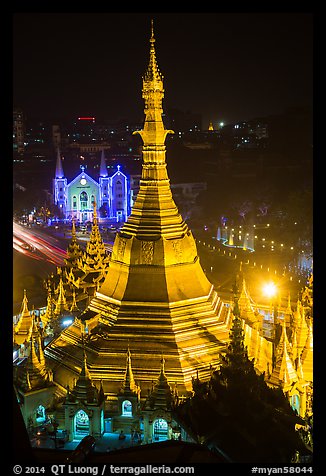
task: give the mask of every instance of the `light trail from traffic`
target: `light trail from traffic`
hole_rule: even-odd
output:
[[[46,238],[38,232],[34,230],[30,230],[14,222],[13,225],[13,248],[28,257],[36,260],[47,261],[57,266],[61,266],[64,264],[64,260],[67,251],[51,243],[56,238],[50,237]]]

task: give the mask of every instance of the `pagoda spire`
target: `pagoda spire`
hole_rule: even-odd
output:
[[[70,307],[70,312],[74,312],[79,310],[76,300],[76,294],[74,289],[73,292],[72,303]]]
[[[97,403],[99,400],[99,391],[93,383],[87,364],[87,357],[83,343],[83,362],[80,374],[72,391],[67,395],[68,401],[77,401],[85,404],[88,403]]]
[[[291,341],[291,347],[292,351],[291,354],[293,362],[294,362],[297,360],[300,355],[298,351],[297,336],[297,332],[295,328],[292,332]]]
[[[302,365],[303,374],[306,381],[312,382],[313,380],[313,339],[312,326],[310,325],[308,329],[308,334],[306,342],[303,350],[300,356],[301,361]]]
[[[45,313],[42,316],[42,320],[44,328],[46,328],[49,326],[51,327],[53,324],[54,319],[55,319],[53,306],[52,291],[50,286],[48,286],[47,291],[47,304]]]
[[[28,308],[28,301],[26,291],[24,288],[24,295],[20,312],[20,317],[14,329],[14,339],[17,344],[20,344],[29,339],[33,324],[32,319],[31,313]]]
[[[281,322],[282,329],[281,336],[278,344],[276,350],[276,361],[278,357],[278,356],[283,354],[283,351],[285,347],[290,350],[291,347],[288,339],[285,322],[283,318],[282,324]]]
[[[137,197],[127,221],[123,226],[121,230],[123,237],[137,236],[138,240],[143,238],[157,240],[163,235],[167,239],[177,239],[185,236],[189,231],[177,208],[172,196],[169,177],[167,172],[165,139],[167,134],[173,132],[164,128],[162,117],[162,100],[164,96],[163,77],[158,68],[156,59],[154,31],[152,26],[150,42],[150,58],[147,70],[143,78],[143,85],[142,94],[145,104],[144,112],[145,116],[144,126],[142,130],[133,132],[140,134],[143,142],[142,154],[143,158],[142,171],[139,190]]]
[[[297,307],[295,323],[295,327],[294,327],[297,333],[297,340],[298,352],[301,354],[305,346],[307,339],[309,331],[308,325],[306,320],[304,307],[302,306],[301,302],[298,302]]]
[[[76,233],[75,218],[72,218],[72,229],[71,234],[72,232],[72,238],[71,240],[74,244],[77,240],[76,239]]]
[[[37,339],[40,335],[36,320],[36,315],[35,310],[33,307],[32,314],[32,325],[31,334],[31,338],[33,338]]]
[[[162,119],[162,115],[163,111],[162,106],[162,100],[164,96],[163,77],[158,67],[156,58],[155,43],[153,20],[151,20],[150,54],[148,67],[143,77],[143,87],[142,96],[145,101],[145,107],[144,111],[145,115],[145,119],[144,130],[134,132],[141,135],[145,147],[154,145],[159,146],[164,146],[166,135],[174,132],[170,130],[165,130]],[[156,159],[162,161],[164,157],[161,155]],[[146,157],[144,157],[144,161],[146,162]]]
[[[242,273],[242,280],[241,291],[238,300],[238,305],[241,313],[241,317],[252,327],[258,330],[260,330],[262,326],[262,315],[256,310],[254,301],[252,299],[249,293],[243,273]]]
[[[175,398],[174,393],[171,388],[168,382],[165,372],[165,360],[163,355],[161,359],[161,364],[160,373],[145,403],[145,409],[149,410],[150,409],[162,408],[167,410],[170,409],[172,405]]]
[[[290,354],[289,343],[286,332],[286,327],[284,321],[282,324],[282,334],[276,352],[276,361],[275,366],[270,377],[269,382],[273,385],[281,386],[283,388],[289,388],[294,383],[298,381],[298,376],[295,369]]]
[[[131,362],[131,353],[128,345],[127,356],[126,365],[126,369],[122,389],[123,393],[131,392],[133,393],[137,393],[139,389],[135,382],[132,369]]]
[[[41,361],[40,361],[36,351],[35,344],[35,340],[33,337],[30,342],[30,351],[27,360],[26,366],[21,369],[18,373],[18,384],[26,391],[28,391],[48,386],[50,384],[52,384],[53,378],[52,371],[46,368],[45,361],[41,356]]]
[[[105,271],[109,262],[109,257],[104,245],[100,232],[98,225],[98,221],[96,207],[96,202],[94,199],[93,208],[93,222],[90,237],[83,255],[79,260],[79,268],[83,269],[84,272],[91,271]]]
[[[300,356],[298,356],[296,370],[299,380],[300,381],[301,381],[305,380],[304,376],[303,367],[302,369],[302,364]]]
[[[54,313],[57,315],[61,314],[63,311],[67,310],[67,305],[66,301],[65,292],[63,285],[62,277],[60,274],[60,279],[58,289],[58,293],[59,293],[55,309]]]
[[[78,259],[80,259],[83,253],[83,252],[80,246],[77,242],[76,229],[75,224],[75,220],[73,217],[72,221],[71,240],[67,248],[66,254],[66,258],[64,259],[65,265],[69,268],[74,268],[78,267]]]
[[[56,165],[55,178],[64,178],[64,174],[63,169],[61,155],[59,147],[58,146],[57,153],[57,158]]]

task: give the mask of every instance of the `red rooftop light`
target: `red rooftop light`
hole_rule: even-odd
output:
[[[78,117],[78,120],[90,120],[95,121],[95,117]]]

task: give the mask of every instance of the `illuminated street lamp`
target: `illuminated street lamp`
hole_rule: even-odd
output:
[[[276,297],[278,293],[278,291],[277,287],[274,282],[270,281],[272,282],[265,283],[263,287],[263,294],[270,299],[271,308],[273,309],[273,325],[275,331],[276,318],[277,318],[276,300]]]
[[[272,282],[267,282],[269,283],[265,283],[263,287],[263,291],[264,295],[270,298],[273,298],[277,293],[277,286]]]

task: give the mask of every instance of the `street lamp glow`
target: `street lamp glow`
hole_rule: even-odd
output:
[[[263,291],[264,295],[265,295],[270,298],[274,297],[277,293],[277,289],[276,285],[272,282],[268,282],[270,283],[266,283],[263,287]]]

